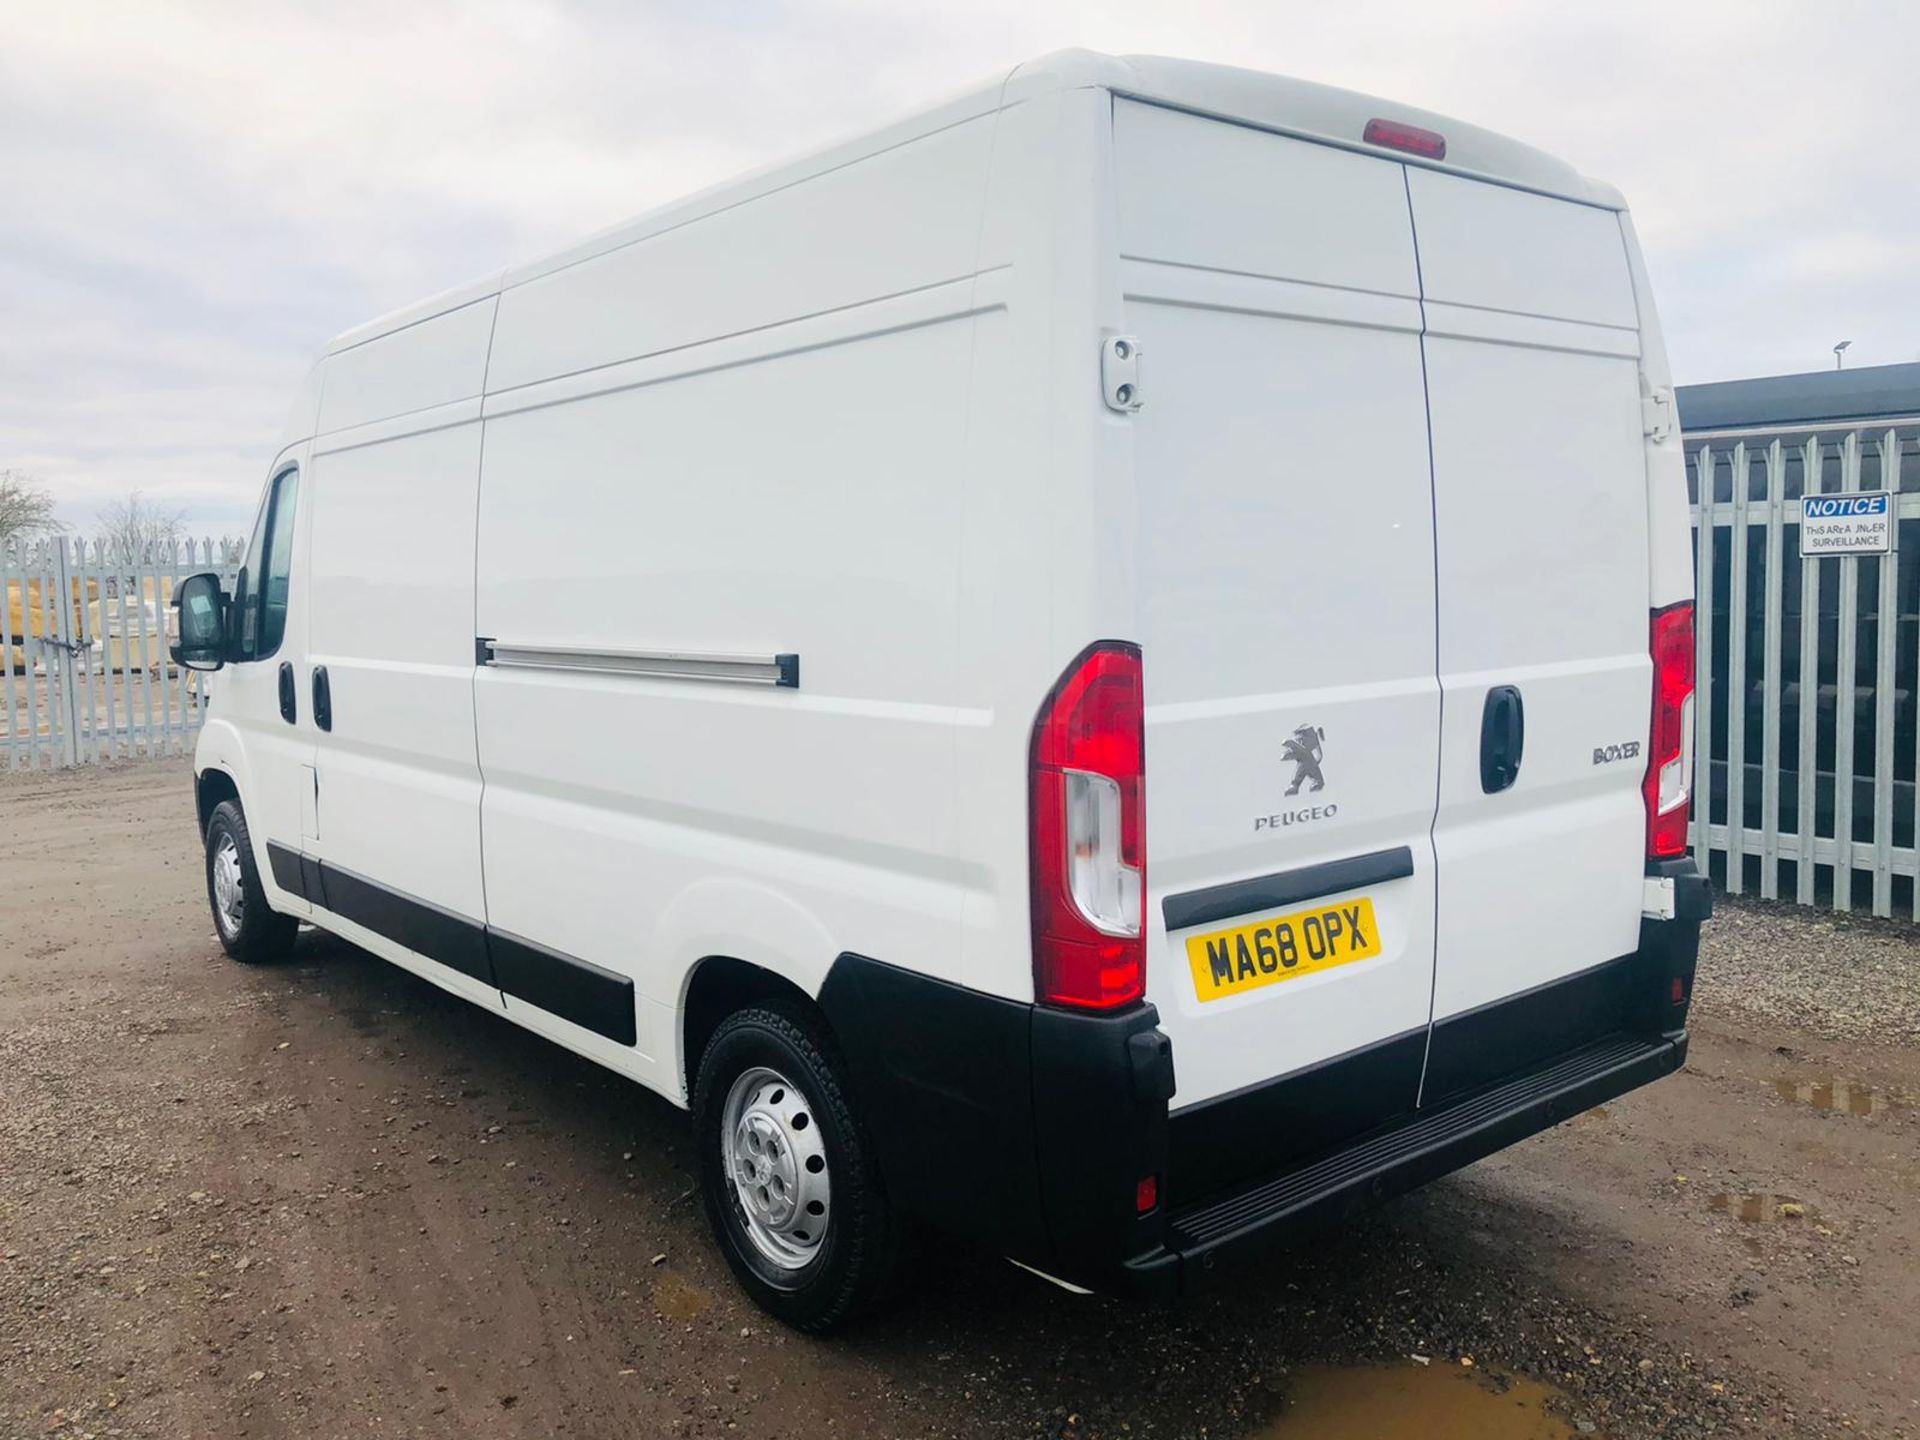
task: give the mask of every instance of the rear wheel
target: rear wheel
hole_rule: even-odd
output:
[[[719,1026],[701,1059],[693,1103],[703,1195],[710,1224],[732,1270],[757,1304],[777,1318],[804,1331],[826,1331],[859,1313],[886,1294],[901,1266],[904,1238],[882,1190],[870,1149],[848,1104],[840,1062],[818,1020],[799,1010],[758,1006],[738,1012]]]
[[[247,964],[266,963],[283,957],[290,951],[298,929],[298,919],[274,912],[267,902],[255,862],[244,815],[238,801],[231,798],[217,805],[209,819],[205,837],[208,896],[218,936],[228,955]]]

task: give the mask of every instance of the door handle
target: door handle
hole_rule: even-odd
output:
[[[315,666],[312,673],[312,698],[314,719],[317,726],[323,731],[330,731],[332,727],[330,680],[325,666]]]
[[[290,724],[297,723],[296,690],[293,669],[290,662],[282,661],[279,666],[277,675],[279,712],[283,720]]]
[[[1514,686],[1497,686],[1489,690],[1484,702],[1481,750],[1481,777],[1483,792],[1493,794],[1508,788],[1514,783],[1520,768],[1524,746],[1524,707],[1520,692]]]

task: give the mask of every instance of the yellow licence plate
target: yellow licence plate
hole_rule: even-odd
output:
[[[1381,954],[1381,945],[1370,897],[1354,900],[1318,906],[1226,930],[1190,937],[1186,945],[1198,997],[1205,1002]]]

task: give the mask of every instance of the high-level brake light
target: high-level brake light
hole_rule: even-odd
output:
[[[1438,133],[1424,128],[1386,119],[1375,118],[1368,122],[1363,137],[1365,143],[1393,149],[1434,160],[1444,159],[1447,147],[1446,139]]]
[[[1036,997],[1043,1003],[1092,1009],[1116,1008],[1142,999],[1145,987],[1144,726],[1141,657],[1137,647],[1109,641],[1084,651],[1049,695],[1033,731],[1030,762],[1031,898]]]
[[[1644,788],[1647,817],[1647,848],[1650,859],[1680,858],[1686,851],[1693,763],[1695,668],[1694,604],[1688,600],[1656,611],[1651,616],[1650,649],[1653,666],[1653,695],[1650,753]]]

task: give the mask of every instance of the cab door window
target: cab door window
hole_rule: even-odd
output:
[[[269,659],[279,649],[285,634],[293,548],[293,527],[297,507],[298,471],[290,468],[275,477],[264,502],[236,582],[233,606],[240,622],[235,647],[237,660]]]

